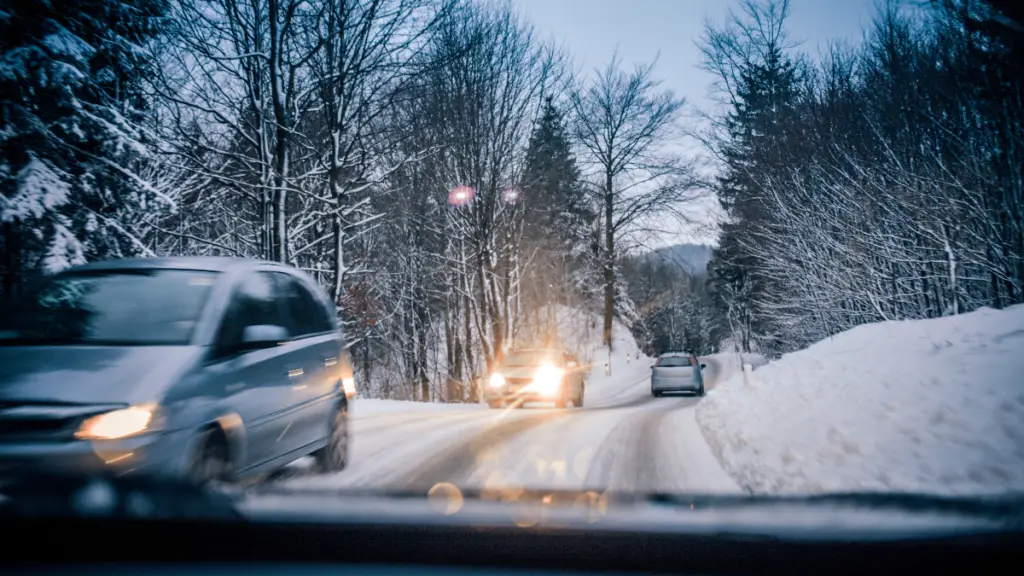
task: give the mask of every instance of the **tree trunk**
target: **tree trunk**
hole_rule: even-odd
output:
[[[614,241],[613,218],[613,194],[612,190],[613,182],[612,173],[606,172],[604,203],[605,213],[605,265],[604,274],[605,278],[604,295],[604,332],[603,336],[604,342],[610,352],[612,348],[612,330],[614,307],[615,278],[614,271]]]

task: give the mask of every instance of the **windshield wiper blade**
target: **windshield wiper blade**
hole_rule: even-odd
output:
[[[650,502],[705,509],[736,507],[791,505],[812,506],[820,505],[895,510],[906,512],[924,513],[931,512],[969,515],[975,517],[995,518],[1018,527],[1024,527],[1024,494],[972,496],[948,496],[920,493],[898,492],[889,493],[879,492],[844,492],[809,495],[719,495],[697,494],[652,494],[647,497]]]

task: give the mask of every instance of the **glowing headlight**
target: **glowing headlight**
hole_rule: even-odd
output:
[[[489,381],[489,385],[495,388],[499,388],[504,386],[506,382],[504,376],[499,373],[495,373],[490,376]]]
[[[354,376],[342,377],[342,383],[343,389],[347,397],[351,397],[355,395],[356,391]]]
[[[116,439],[123,438],[139,434],[153,429],[153,423],[155,407],[150,405],[135,406],[98,415],[85,420],[75,434],[76,438],[93,440]]]
[[[553,395],[557,393],[561,387],[563,375],[563,371],[555,366],[547,365],[541,365],[538,369],[534,376],[533,384],[533,388],[542,394],[547,395]]]

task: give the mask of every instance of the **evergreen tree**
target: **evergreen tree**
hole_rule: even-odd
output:
[[[739,73],[734,107],[725,120],[726,139],[721,153],[725,164],[716,186],[717,197],[729,220],[722,226],[719,245],[709,266],[717,305],[742,348],[747,351],[756,346],[770,348],[775,330],[772,311],[767,304],[772,279],[763,273],[765,268],[751,248],[755,246],[762,248],[772,235],[766,233],[778,224],[766,208],[764,186],[785,169],[787,157],[785,126],[797,100],[798,68],[783,52],[780,43],[767,46],[762,60],[750,62]]]
[[[527,151],[523,180],[526,202],[526,229],[547,240],[549,249],[562,251],[568,253],[575,250],[585,235],[592,212],[581,187],[579,170],[565,131],[564,118],[549,96],[546,100],[541,116],[531,136]],[[528,233],[527,237],[535,236]]]
[[[9,293],[25,276],[36,272],[51,273],[94,258],[131,254],[136,248],[126,238],[115,217],[128,203],[137,206],[151,200],[152,189],[136,174],[146,155],[147,136],[141,126],[148,107],[142,83],[151,60],[147,49],[166,7],[163,0],[83,0],[71,3],[28,0],[6,4],[0,11],[0,124],[5,128],[0,134],[0,252],[5,253],[3,291]]]
[[[564,302],[572,296],[575,287],[588,285],[582,279],[589,267],[589,234],[594,216],[592,208],[581,184],[580,173],[566,133],[563,115],[548,96],[529,142],[522,180],[524,208],[523,240],[521,250],[532,266],[525,280],[524,292],[527,302],[539,307],[552,303]]]

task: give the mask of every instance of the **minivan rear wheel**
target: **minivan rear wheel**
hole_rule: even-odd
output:
[[[338,472],[344,469],[347,463],[348,443],[348,429],[347,406],[343,405],[337,408],[333,417],[326,445],[313,454],[316,462],[316,469],[322,473]]]

